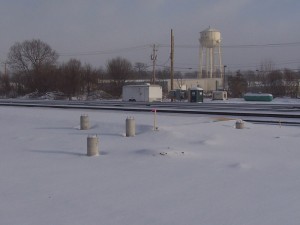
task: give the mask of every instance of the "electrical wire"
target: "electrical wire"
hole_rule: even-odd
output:
[[[140,45],[131,47],[123,48],[108,50],[87,51],[77,52],[64,52],[58,54],[61,56],[81,56],[96,55],[109,54],[124,53],[128,52],[142,49],[146,49],[153,46],[153,45],[149,44],[147,45]],[[220,47],[225,48],[252,48],[273,47],[291,47],[300,46],[300,42],[289,42],[287,43],[279,43],[259,44],[249,44],[229,45],[223,45]],[[199,48],[199,46],[198,45],[178,44],[180,45],[175,45],[175,48]],[[170,48],[171,46],[167,44],[159,44],[156,46],[161,47],[166,47]]]
[[[77,52],[73,52],[57,53],[61,56],[78,56],[95,55],[109,54],[124,53],[141,49],[145,49],[149,47],[149,45],[138,45],[140,46],[136,46],[125,48],[115,49],[111,50],[107,50],[89,51]]]
[[[300,46],[300,42],[289,42],[285,43],[276,43],[258,44],[247,44],[229,45],[221,45],[222,48],[253,48],[270,47],[291,47]],[[176,47],[174,48],[199,48],[199,45],[180,44],[179,44],[174,46]],[[162,44],[159,46],[164,47],[170,47],[170,45],[168,44]]]
[[[144,45],[139,45],[130,47],[122,48],[107,50],[87,51],[75,52],[62,52],[58,55],[64,57],[81,56],[92,56],[110,54],[124,53],[141,50],[145,50],[151,48],[153,48],[153,44],[148,44]],[[261,48],[268,47],[266,48],[289,47],[293,47],[300,46],[300,42],[288,42],[284,43],[278,43],[256,44],[249,44],[227,45],[221,45],[222,48],[236,49],[241,48]],[[243,64],[232,64],[226,66],[233,68],[258,68],[259,64],[255,63],[248,63],[247,65]],[[195,65],[183,63],[175,63],[181,65],[173,68],[183,70],[192,70],[197,66]],[[174,46],[175,48],[198,49],[199,45],[179,44]],[[281,65],[300,64],[300,60],[286,60],[288,61],[276,62],[276,64]],[[161,64],[157,64],[158,67],[168,68],[170,67],[165,65],[170,61],[169,57],[165,62]],[[156,44],[157,47],[162,48],[169,48],[172,47],[168,44]],[[150,65],[146,64],[150,67]]]

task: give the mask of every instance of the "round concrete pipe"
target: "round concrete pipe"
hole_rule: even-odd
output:
[[[87,139],[87,156],[98,156],[99,154],[99,140],[97,135],[92,135],[94,136],[88,136]]]
[[[126,120],[126,137],[131,137],[135,136],[135,119],[132,117],[128,117]]]
[[[87,114],[83,114],[82,116],[81,114],[80,121],[80,129],[83,130],[88,130],[90,127],[89,122],[89,118]]]
[[[236,123],[236,129],[243,129],[244,127],[244,121],[240,120],[237,120]]]

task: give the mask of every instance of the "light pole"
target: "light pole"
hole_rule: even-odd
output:
[[[225,73],[227,65],[224,65],[223,78],[223,89],[225,92]]]

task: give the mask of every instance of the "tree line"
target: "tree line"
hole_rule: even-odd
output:
[[[59,55],[48,44],[37,39],[20,42],[15,43],[10,49],[5,62],[9,69],[7,73],[0,72],[0,96],[11,97],[15,97],[34,92],[42,93],[51,92],[60,92],[66,97],[70,98],[83,95],[88,95],[99,90],[101,90],[113,97],[120,97],[122,92],[122,88],[125,83],[143,81],[151,81],[152,77],[152,68],[145,64],[138,62],[133,64],[125,58],[117,57],[107,61],[105,68],[95,68],[89,64],[82,64],[79,60],[74,58],[62,63],[58,63]],[[300,73],[288,69],[280,70],[274,69],[274,65],[269,62],[267,63],[262,63],[260,70],[252,71],[238,71],[234,73],[227,70],[225,83],[230,97],[240,97],[247,92],[265,92],[270,93],[277,97],[285,96],[296,97],[299,92],[299,87]],[[168,67],[164,67],[156,70],[157,83],[162,85],[166,93],[167,91],[167,86],[164,80],[170,78],[170,71]],[[189,78],[193,79],[197,79],[197,71],[192,71],[184,73],[177,71],[174,75],[175,79]]]
[[[300,86],[299,88],[300,80],[300,73],[289,69],[277,70],[279,69],[272,69],[270,70],[242,71],[237,71],[235,75],[232,73],[228,74],[227,79],[228,91],[229,97],[243,97],[243,94],[247,92],[260,93],[269,93],[276,97],[287,97],[296,98],[300,96]]]
[[[129,60],[119,57],[109,60],[106,64],[106,68],[95,68],[89,64],[82,64],[79,60],[74,58],[62,63],[58,63],[58,59],[59,55],[46,43],[36,39],[28,41],[28,40],[21,43],[17,42],[10,49],[5,63],[9,68],[8,72],[0,72],[0,96],[15,97],[34,92],[44,93],[54,91],[63,93],[66,97],[78,96],[91,93],[98,90],[102,90],[115,97],[121,96],[122,87],[126,81],[133,79],[150,79],[151,75],[147,70],[147,66],[142,63],[136,63],[134,67]]]

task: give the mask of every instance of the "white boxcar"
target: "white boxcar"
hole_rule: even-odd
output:
[[[129,101],[146,102],[150,102],[157,101],[161,102],[162,100],[162,87],[158,85],[125,85],[127,86],[123,86],[122,95],[122,100],[125,101]]]

